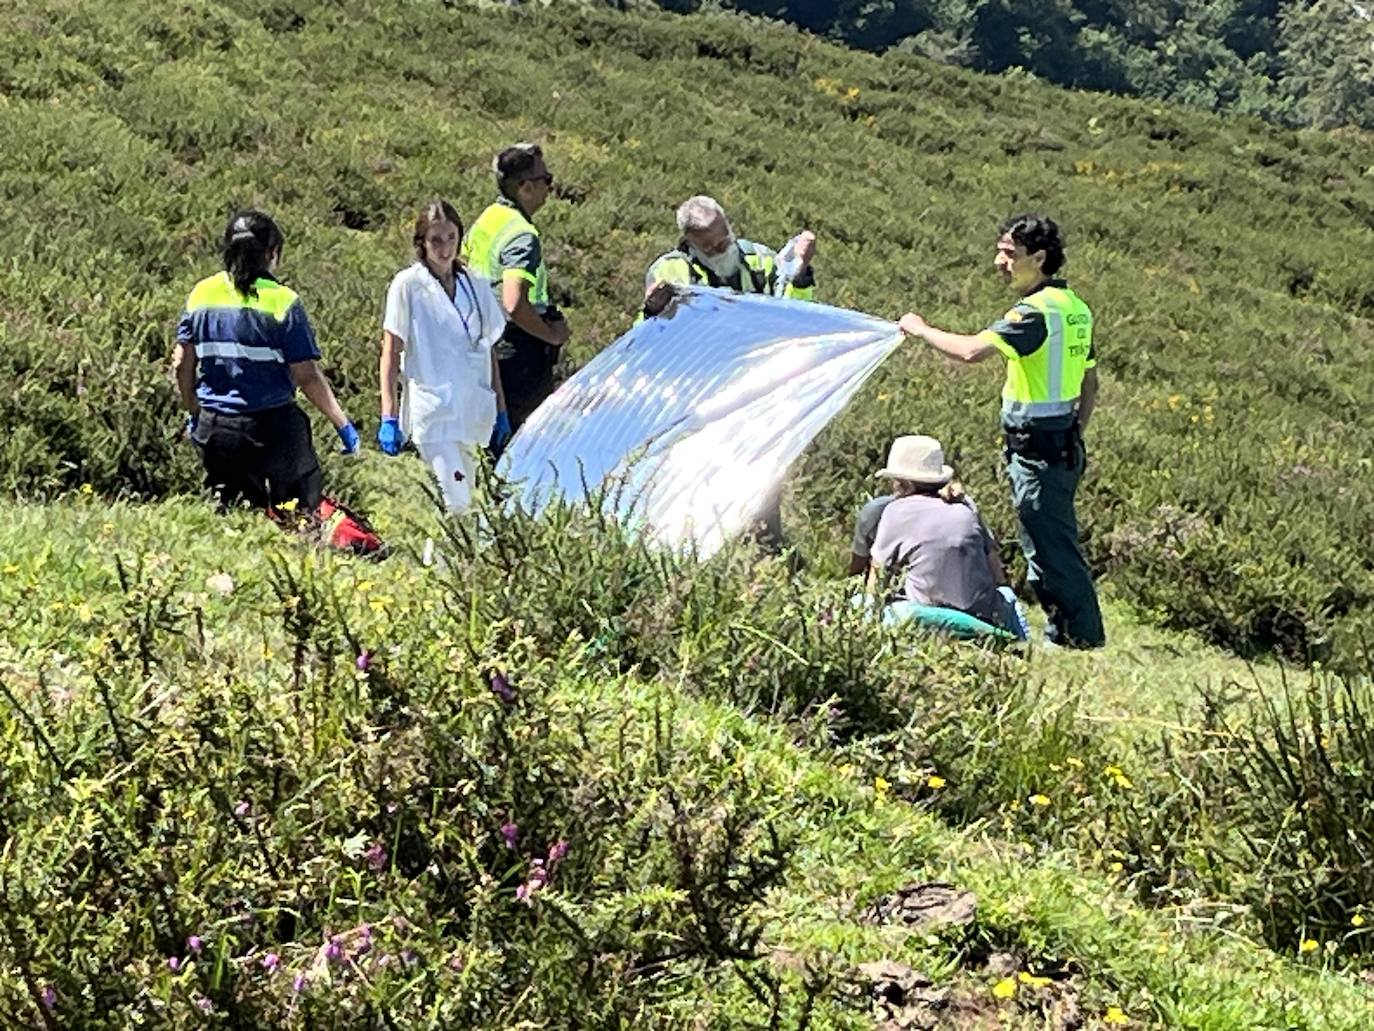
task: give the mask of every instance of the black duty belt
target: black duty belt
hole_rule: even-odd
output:
[[[1055,430],[1033,428],[1013,429],[1003,427],[1006,452],[1024,457],[1041,460],[1052,464],[1075,465],[1082,442],[1081,426],[1076,422],[1069,427]]]

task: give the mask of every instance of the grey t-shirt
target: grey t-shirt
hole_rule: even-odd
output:
[[[870,559],[882,514],[890,502],[894,500],[895,495],[884,495],[872,499],[862,506],[857,516],[852,546],[852,553],[862,559]]]
[[[872,551],[872,561],[887,570],[905,573],[904,598],[917,604],[946,607],[964,611],[991,622],[998,621],[1001,609],[997,601],[997,586],[987,560],[994,544],[973,503],[966,498],[953,504],[933,495],[913,495],[894,499],[883,509]]]

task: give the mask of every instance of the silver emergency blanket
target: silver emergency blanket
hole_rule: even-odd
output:
[[[692,287],[663,314],[636,325],[568,379],[520,428],[498,465],[497,472],[512,484],[512,501],[535,513],[559,498],[574,504],[595,500],[623,524],[672,548],[692,548],[704,558],[751,524],[778,489],[789,466],[903,338],[894,324],[855,312],[824,305]]]

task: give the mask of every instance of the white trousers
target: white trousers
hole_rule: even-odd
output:
[[[454,514],[465,512],[470,506],[478,461],[477,446],[470,443],[457,441],[440,441],[429,443],[415,443],[422,458],[431,468],[438,482],[447,509]]]

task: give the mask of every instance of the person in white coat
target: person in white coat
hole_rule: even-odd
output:
[[[503,444],[511,432],[493,344],[502,337],[507,318],[488,280],[468,272],[458,254],[464,228],[453,206],[439,199],[425,205],[416,219],[413,240],[418,261],[394,276],[387,293],[380,358],[381,422],[376,439],[384,453],[397,456],[408,438],[434,471],[447,508],[456,514],[469,508],[481,448]]]

